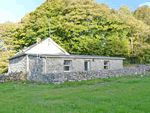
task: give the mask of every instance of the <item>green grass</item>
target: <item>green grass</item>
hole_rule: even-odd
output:
[[[37,83],[41,85],[34,85],[32,81],[17,81],[8,83],[4,83],[0,84],[0,113],[146,113],[150,112],[150,76],[139,77],[136,77],[140,75],[134,76],[128,76],[115,78],[103,79],[94,79],[86,81],[78,82],[67,82],[63,84],[57,85],[47,84]],[[13,84],[21,84],[17,86]]]

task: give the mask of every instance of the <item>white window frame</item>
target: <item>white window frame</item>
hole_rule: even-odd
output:
[[[90,60],[85,60],[84,63],[84,71],[90,71],[91,69],[91,64]],[[85,62],[87,62],[87,70],[85,70]]]
[[[108,60],[104,60],[104,69],[105,69],[105,65],[109,70],[109,61]],[[108,63],[105,64],[106,61]]]
[[[64,60],[63,64],[63,67],[64,72],[70,72],[72,69],[72,60]],[[65,63],[64,65],[65,61],[70,61],[70,64],[68,65],[65,65]],[[69,66],[69,70],[64,70],[65,67],[68,67]]]

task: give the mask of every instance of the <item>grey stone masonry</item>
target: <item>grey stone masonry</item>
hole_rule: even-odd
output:
[[[63,72],[63,65],[64,59],[62,58],[46,58],[45,62],[46,60],[45,64],[46,63],[45,67],[46,69],[46,73],[52,73],[50,72],[54,73],[59,72]]]
[[[58,84],[63,83],[66,81],[72,82],[73,81],[79,81],[92,79],[97,78],[104,79],[102,78],[107,78],[123,76],[130,75],[143,74],[147,74],[145,73],[150,72],[150,66],[143,66],[137,67],[123,68],[112,70],[103,70],[83,71],[71,72],[53,73],[43,74],[42,65],[37,65],[35,69],[34,67],[29,73],[20,72],[8,73],[0,74],[0,83],[13,81],[22,80],[27,80],[40,81],[44,83]],[[41,61],[43,60],[39,61],[39,62],[43,62]],[[41,64],[43,63],[39,63]]]
[[[103,70],[104,68],[104,61],[108,61],[109,63],[109,69],[118,69],[123,68],[123,60],[109,60],[105,59],[107,60],[101,59],[85,59],[79,58],[81,59],[69,58],[70,59],[64,58],[45,58],[45,62],[43,59],[43,61],[45,65],[42,65],[45,67],[43,67],[45,71],[45,73],[55,73],[64,72],[64,60],[70,60],[71,62],[71,72],[81,71],[85,71],[84,63],[85,61],[89,61],[90,68],[91,72],[93,70]]]
[[[108,69],[116,69],[123,68],[123,61],[122,59],[120,60],[105,59],[97,58],[70,58],[48,57],[40,57],[37,55],[28,55],[24,56],[23,56],[9,60],[8,74],[9,73],[14,72],[18,72],[22,71],[23,72],[27,72],[36,68],[37,68],[37,65],[40,65],[38,66],[42,71],[42,73],[54,73],[65,72],[64,67],[64,61],[67,60],[71,61],[70,66],[70,67],[69,71],[72,72],[81,71],[85,71],[85,62],[88,62],[88,71],[97,70],[103,70],[104,68],[104,62],[107,61],[108,63]],[[40,66],[42,67],[39,67]]]
[[[17,72],[22,72],[20,71],[25,72],[27,71],[27,56],[23,56],[10,60],[9,61],[8,73],[14,72],[12,73]]]
[[[123,68],[123,60],[109,60],[110,64],[109,63],[110,67],[111,71],[112,69],[116,69]]]
[[[150,66],[145,66],[143,67],[137,67],[123,68],[112,70],[102,70],[84,71],[70,72],[56,73],[42,74],[39,70],[38,72],[36,71],[31,71],[29,75],[30,75],[30,80],[39,81],[46,83],[57,84],[64,83],[66,81],[79,81],[92,79],[97,78],[107,78],[123,76],[129,75],[144,74],[147,72],[150,72]]]
[[[19,72],[16,72],[12,73],[8,73],[0,74],[0,83],[7,82],[15,81],[22,80],[27,80],[28,78],[27,77],[27,73]]]

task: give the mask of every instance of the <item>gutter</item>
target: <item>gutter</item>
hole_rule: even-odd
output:
[[[26,54],[23,52],[17,55],[15,55],[7,59],[8,60],[9,60],[20,57],[20,56],[24,56]]]
[[[66,56],[43,56],[42,54],[42,57],[55,58],[73,58],[82,59],[80,58],[85,59],[110,59],[114,60],[112,59],[118,60],[116,59],[120,60],[124,60],[126,58],[119,58],[111,57],[113,58],[109,57],[82,57],[78,56],[80,57],[74,56],[68,56],[70,55]]]

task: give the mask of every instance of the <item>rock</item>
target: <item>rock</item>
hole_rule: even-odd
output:
[[[83,78],[85,79],[81,79],[85,81],[88,79]]]
[[[60,82],[54,82],[54,84],[60,84]]]
[[[145,76],[148,76],[150,74],[145,74]]]
[[[61,80],[59,79],[54,79],[54,82],[59,82]]]

